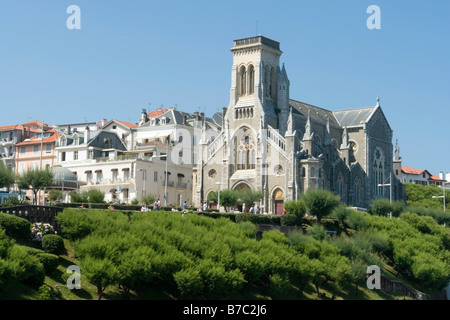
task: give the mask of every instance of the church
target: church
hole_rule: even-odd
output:
[[[227,108],[223,108],[220,134],[214,133],[214,139],[209,139],[206,125],[202,126],[193,173],[193,200],[197,205],[206,201],[208,192],[227,189],[246,190],[261,190],[264,196],[259,205],[265,213],[282,214],[284,201],[300,199],[302,194],[310,189],[326,189],[339,196],[342,202],[350,206],[367,208],[374,198],[386,198],[394,200],[404,200],[404,187],[393,173],[401,168],[401,159],[393,147],[393,132],[381,108],[379,98],[375,106],[353,109],[332,111],[290,98],[290,82],[284,64],[280,66],[280,43],[262,36],[234,40],[231,51],[233,58],[231,77],[230,101]]]

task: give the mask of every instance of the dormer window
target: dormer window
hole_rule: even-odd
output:
[[[67,146],[67,139],[64,135],[63,137],[61,137],[60,141],[60,145],[63,146]]]
[[[80,143],[79,144],[80,141],[78,136],[74,136],[74,145],[79,145]]]
[[[161,119],[161,124],[164,125],[169,121],[166,120],[168,119],[164,117],[162,118]]]
[[[151,119],[150,121],[150,125],[153,126],[157,123],[156,122],[155,119]]]

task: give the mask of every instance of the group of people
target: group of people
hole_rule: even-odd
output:
[[[205,202],[198,207],[198,212],[206,211],[208,207],[206,200]]]

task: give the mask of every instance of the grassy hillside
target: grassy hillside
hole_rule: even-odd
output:
[[[428,221],[420,221],[414,216],[408,216],[404,219],[388,219],[355,213],[350,225],[342,225],[344,231],[340,236],[322,238],[322,230],[316,226],[310,226],[308,235],[294,232],[287,236],[277,231],[265,232],[261,240],[256,240],[256,226],[249,222],[234,223],[224,218],[214,219],[197,215],[168,212],[135,212],[129,215],[116,211],[66,209],[58,218],[63,229],[64,242],[67,252],[60,256],[56,270],[46,273],[44,282],[50,289],[59,286],[61,292],[53,298],[71,300],[98,299],[190,299],[300,299],[341,299],[376,300],[397,298],[380,290],[368,290],[365,284],[365,273],[368,265],[376,264],[381,266],[384,274],[404,280],[406,274],[413,274],[407,279],[411,285],[432,293],[436,282],[448,280],[448,271],[444,265],[448,260],[448,249],[446,243],[447,230]],[[0,299],[40,299],[37,288],[19,281],[8,281],[0,292]],[[81,290],[70,290],[66,287],[67,269],[71,264],[81,267]],[[428,246],[428,254],[434,255],[433,265],[424,270],[422,250],[421,237],[436,244]],[[412,238],[417,248],[409,247],[410,258],[408,262],[402,253]],[[426,276],[428,271],[434,277]]]

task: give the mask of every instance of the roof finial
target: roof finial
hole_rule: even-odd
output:
[[[380,98],[378,95],[377,100],[377,105],[375,106],[380,107]]]

